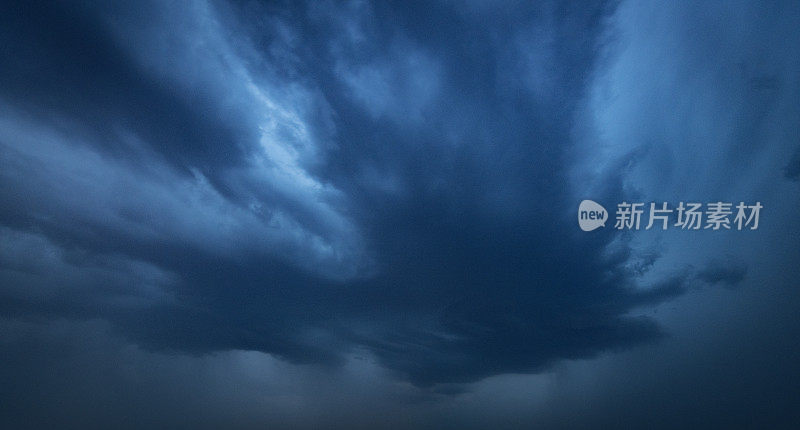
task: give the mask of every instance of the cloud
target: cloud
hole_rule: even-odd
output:
[[[794,186],[798,105],[795,4],[658,5],[640,2],[526,3],[448,2],[431,4],[424,14],[409,2],[286,3],[200,1],[48,4],[35,1],[0,5],[0,277],[0,415],[13,425],[112,424],[127,416],[126,426],[340,427],[486,427],[619,425],[621,418],[650,425],[655,403],[667,424],[782,423],[797,396],[790,374],[797,313]],[[573,214],[584,197],[603,201],[760,200],[764,205],[759,231],[580,232]],[[754,388],[768,400],[751,403]],[[702,284],[742,288],[690,288]]]
[[[7,40],[19,57],[3,74],[1,130],[3,198],[2,222],[10,233],[37,251],[4,259],[32,261],[37,252],[55,256],[57,264],[31,277],[9,278],[9,282],[41,293],[42,301],[6,293],[3,306],[10,315],[101,319],[143,349],[200,353],[233,350],[260,351],[294,363],[342,364],[353,349],[365,349],[397,378],[423,386],[458,384],[509,372],[541,372],[560,360],[586,358],[659,339],[663,333],[653,319],[631,312],[683,293],[678,283],[644,282],[622,252],[608,257],[614,233],[580,234],[571,216],[575,202],[570,177],[574,111],[584,93],[611,6],[599,2],[589,7],[523,7],[511,13],[480,15],[448,5],[422,16],[406,6],[375,5],[372,11],[335,9],[330,18],[302,5],[287,9],[196,1],[182,7],[153,3],[151,9],[121,5],[41,7],[33,2],[3,15],[12,22]],[[67,257],[75,252],[112,268],[126,294],[135,294],[149,278],[167,293],[132,307],[113,302],[113,292],[95,291],[87,303],[80,287],[52,295],[50,283],[31,279],[73,279],[99,272],[93,265],[75,266]],[[609,180],[600,198],[613,199],[623,194],[619,181]],[[511,80],[506,65],[516,64],[526,76]],[[266,23],[254,18],[253,9],[266,15]]]
[[[785,168],[785,177],[791,180],[797,180],[800,175],[800,147],[793,154]]]
[[[714,261],[707,267],[697,273],[697,278],[711,285],[718,284],[722,284],[729,287],[733,287],[740,283],[745,278],[747,271],[747,266],[742,262],[738,261],[723,263],[719,261]]]
[[[99,320],[78,321],[63,319],[36,321],[2,318],[0,328],[4,334],[0,346],[6,352],[0,359],[0,378],[5,386],[0,392],[0,413],[6,426],[31,428],[111,425],[118,428],[169,427],[216,428],[260,428],[266,423],[272,428],[371,427],[420,425],[426,414],[418,412],[409,414],[408,407],[424,400],[432,401],[433,409],[439,396],[428,396],[411,386],[393,383],[381,368],[362,354],[351,354],[343,365],[335,369],[309,365],[292,365],[261,352],[234,350],[199,356],[143,350],[121,339],[109,324]]]

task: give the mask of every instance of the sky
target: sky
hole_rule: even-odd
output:
[[[232,1],[32,1],[0,4],[0,424],[5,428],[724,428],[793,428],[800,419],[800,224],[800,6],[797,2],[507,1]],[[619,202],[759,202],[763,205],[757,230],[616,229],[613,224],[585,233],[575,220],[583,199],[599,202],[613,215]]]

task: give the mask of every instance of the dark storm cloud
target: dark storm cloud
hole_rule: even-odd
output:
[[[584,357],[657,339],[662,332],[650,318],[629,316],[636,307],[656,303],[684,292],[679,279],[644,290],[627,263],[626,247],[608,256],[613,233],[579,234],[572,215],[576,201],[569,174],[573,113],[592,71],[611,4],[551,3],[499,12],[476,5],[436,4],[422,15],[412,3],[280,5],[251,3],[130,6],[86,3],[46,5],[30,2],[3,6],[2,14],[2,186],[4,238],[2,311],[7,315],[105,319],[124,335],[149,348],[198,352],[234,349],[260,350],[297,362],[335,363],[354,347],[365,347],[395,373],[420,385],[472,381],[499,373],[540,371],[558,360]],[[599,198],[611,201],[622,195],[621,185],[611,177]]]
[[[785,168],[785,177],[792,180],[798,180],[800,177],[800,147],[794,151],[794,152],[788,163]]]
[[[722,284],[731,287],[735,286],[741,282],[745,277],[747,272],[747,266],[741,261],[726,263],[714,261],[697,274],[698,279],[710,284]]]
[[[758,200],[771,208],[756,236],[726,236],[666,235],[651,273],[688,263],[699,267],[687,272],[686,280],[698,286],[670,303],[657,307],[655,316],[670,334],[669,340],[586,364],[584,377],[575,377],[574,396],[563,396],[563,421],[556,420],[552,427],[583,428],[647,427],[658,428],[715,427],[746,428],[793,428],[797,421],[798,375],[796,363],[798,322],[797,263],[797,186],[784,178],[792,154],[796,151],[800,108],[798,93],[798,21],[800,13],[797,2],[664,3],[623,1],[615,14],[612,26],[620,39],[612,49],[611,59],[597,75],[588,105],[595,127],[585,136],[586,169],[607,163],[614,172],[634,150],[640,153],[624,176],[624,187],[643,196],[679,201],[690,196]],[[638,248],[648,249],[659,239],[651,237],[638,243]],[[596,382],[605,373],[606,383]]]

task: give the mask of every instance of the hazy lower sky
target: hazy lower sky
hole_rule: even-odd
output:
[[[0,7],[0,427],[11,428],[795,428],[800,416],[800,2],[345,1],[139,1],[4,2]],[[758,230],[615,230],[613,219],[598,231],[582,232],[576,220],[578,204],[586,198],[602,203],[612,217],[619,202],[761,202]]]

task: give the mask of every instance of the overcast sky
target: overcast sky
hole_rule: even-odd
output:
[[[363,2],[147,1],[3,2],[0,6],[0,423],[5,428],[689,428],[792,428],[800,419],[800,147],[800,2],[500,1]],[[575,215],[582,199],[593,199],[613,213],[620,202],[761,202],[758,230],[618,230],[609,224],[593,232],[580,231]]]

